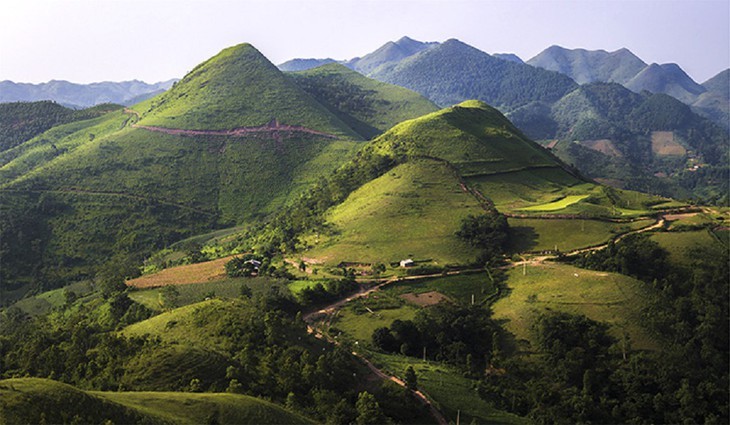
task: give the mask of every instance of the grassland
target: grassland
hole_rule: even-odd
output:
[[[373,332],[380,327],[389,327],[396,320],[408,320],[414,318],[419,308],[408,305],[402,305],[396,308],[379,309],[373,308],[373,312],[364,312],[360,313],[356,312],[353,306],[348,306],[338,311],[335,316],[331,324],[330,333],[334,336],[338,336],[340,331],[344,334],[344,337],[359,345],[370,346]],[[378,295],[371,295],[371,297],[378,297]]]
[[[642,283],[632,278],[618,274],[585,270],[562,264],[545,263],[534,265],[528,265],[524,270],[521,266],[508,271],[507,296],[498,300],[493,306],[493,318],[506,321],[504,327],[514,335],[520,348],[529,350],[535,346],[531,332],[531,326],[539,314],[549,311],[556,311],[585,315],[594,320],[608,323],[611,327],[610,331],[616,338],[622,338],[625,331],[630,336],[631,344],[634,349],[658,349],[657,345],[642,327],[641,313],[648,297],[642,290]]]
[[[652,234],[651,239],[658,243],[660,246],[668,251],[670,255],[670,260],[682,264],[690,264],[692,261],[692,253],[700,249],[708,247],[718,255],[728,256],[721,243],[712,234],[710,230],[706,229],[701,230],[674,232],[660,232]]]
[[[177,424],[198,424],[212,421],[222,424],[254,423],[259,424],[308,424],[312,422],[275,404],[248,396],[229,394],[205,394],[158,392],[110,392],[84,391],[71,386],[47,379],[28,378],[0,380],[0,422],[8,424],[32,423],[114,423]]]
[[[616,223],[598,220],[576,219],[542,219],[520,218],[508,218],[511,234],[509,242],[509,251],[516,253],[531,251],[559,250],[565,252],[576,249],[599,245],[608,241],[612,238],[621,233],[642,228],[653,224],[654,220],[647,219],[624,223]]]
[[[461,220],[469,214],[479,214],[482,209],[473,197],[461,190],[458,181],[447,166],[436,161],[422,160],[399,165],[386,174],[364,185],[351,194],[344,202],[330,211],[326,219],[335,229],[332,236],[311,237],[306,241],[313,246],[304,256],[323,261],[328,264],[337,264],[341,262],[386,263],[397,262],[406,258],[417,260],[429,260],[440,265],[472,262],[476,255],[476,251],[457,238],[455,233],[459,228]]]
[[[418,381],[418,387],[427,394],[429,398],[451,423],[456,423],[457,414],[461,423],[518,424],[525,424],[530,422],[525,419],[515,415],[495,409],[492,405],[479,397],[473,388],[474,381],[462,376],[460,372],[446,365],[435,362],[425,362],[416,358],[397,355],[389,355],[373,352],[367,352],[367,357],[378,367],[394,375],[402,377],[403,372],[408,366],[412,366],[416,373]]]

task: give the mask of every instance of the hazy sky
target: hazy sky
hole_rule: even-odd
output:
[[[368,53],[386,42],[406,35],[421,41],[444,41],[449,38],[457,38],[489,53],[515,53],[526,60],[553,44],[574,48],[615,50],[625,46],[648,63],[676,62],[695,80],[702,82],[730,66],[730,0],[585,0],[581,1],[461,0],[229,0],[3,0],[0,7],[0,80],[37,83],[57,78],[81,83],[138,79],[151,82],[181,77],[193,67],[228,46],[249,41],[276,64],[295,57],[329,57],[347,59]]]

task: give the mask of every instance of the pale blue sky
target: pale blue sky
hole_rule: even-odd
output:
[[[194,66],[228,46],[249,41],[276,64],[295,57],[329,57],[347,59],[368,53],[386,42],[407,35],[420,41],[443,41],[449,38],[457,38],[489,53],[515,53],[526,60],[553,44],[574,48],[614,50],[627,47],[648,63],[676,62],[697,81],[702,82],[730,66],[730,0],[586,0],[582,1],[460,0],[248,0],[3,0],[0,15],[0,79],[36,83],[58,78],[81,83],[138,79],[153,82],[182,76]]]

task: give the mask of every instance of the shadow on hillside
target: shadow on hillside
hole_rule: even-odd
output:
[[[538,235],[532,227],[520,226],[516,226],[514,227],[510,227],[509,243],[507,248],[509,253],[517,253],[531,251],[537,246]]]

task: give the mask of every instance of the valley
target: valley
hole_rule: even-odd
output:
[[[527,65],[518,58],[486,54],[456,39],[430,44],[404,38],[351,61],[295,61],[276,67],[251,44],[232,45],[200,64],[163,92],[126,106],[112,105],[72,112],[52,103],[15,104],[7,108],[23,125],[1,116],[0,172],[0,423],[331,423],[335,424],[486,423],[721,423],[727,420],[730,214],[727,204],[727,132],[668,95],[626,89],[680,73],[675,67],[647,65],[627,51],[597,53],[549,49]],[[696,97],[711,89],[684,85]],[[609,58],[617,67],[600,67]]]

